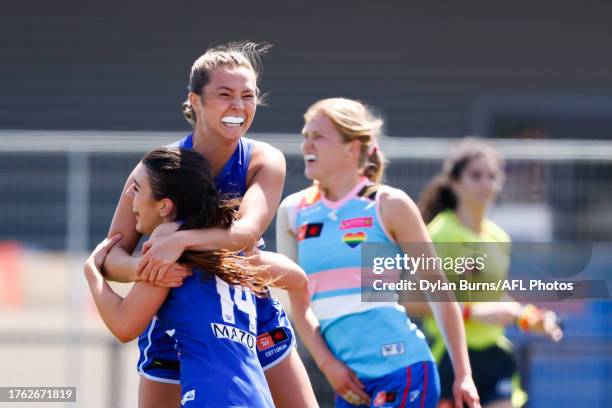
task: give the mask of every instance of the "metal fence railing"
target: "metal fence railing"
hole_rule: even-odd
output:
[[[140,157],[150,149],[167,144],[182,137],[182,133],[108,132],[44,132],[2,131],[0,135],[0,190],[3,198],[0,202],[0,239],[11,239],[46,248],[65,249],[72,245],[87,247],[105,233],[125,179]],[[598,141],[545,141],[501,140],[494,142],[506,160],[507,181],[499,199],[497,212],[501,220],[515,212],[533,211],[537,228],[547,219],[548,236],[538,236],[546,240],[612,240],[612,157],[612,142]],[[425,185],[441,168],[441,163],[455,140],[386,138],[382,143],[382,149],[391,161],[386,178],[388,183],[403,190],[416,199]],[[303,176],[303,165],[299,155],[299,135],[253,135],[278,146],[287,156],[287,175],[285,195],[309,184]],[[520,235],[535,227],[532,222],[521,217],[523,223],[517,226],[517,219],[504,225]],[[274,238],[269,231],[266,236],[267,242],[274,244]],[[74,234],[87,236],[76,238]]]

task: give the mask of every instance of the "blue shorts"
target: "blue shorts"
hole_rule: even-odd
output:
[[[138,337],[138,344],[140,353],[137,366],[139,374],[150,380],[167,383],[180,384],[180,366],[178,353],[175,340],[170,335],[172,332],[164,328],[162,322],[155,316],[145,331]]]
[[[164,327],[161,321],[155,317],[144,332],[138,337],[138,343],[140,354],[137,367],[139,374],[150,380],[167,383],[180,384],[180,362],[175,340],[171,337],[172,331]],[[262,369],[267,370],[280,362],[289,355],[295,344],[295,335],[285,312],[280,303],[270,296],[265,298],[257,298],[256,306],[257,312],[257,353]]]
[[[399,407],[404,408],[436,408],[440,397],[440,383],[437,369],[435,363],[426,361],[413,364],[377,378],[360,379],[364,386],[364,390],[370,397],[371,403],[370,407],[393,408]],[[353,406],[339,396],[335,398],[335,408],[367,408],[367,405]]]
[[[257,351],[258,359],[264,371],[276,365],[289,355],[292,349],[295,345],[295,335],[288,318],[279,301],[270,296],[263,298],[257,298],[256,302],[257,314]]]

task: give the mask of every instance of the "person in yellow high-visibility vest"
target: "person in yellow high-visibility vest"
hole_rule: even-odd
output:
[[[486,218],[486,212],[502,187],[504,175],[500,156],[491,146],[477,139],[467,138],[461,142],[445,162],[442,173],[432,180],[425,189],[419,201],[419,207],[440,258],[456,258],[473,252],[477,246],[488,255],[485,268],[481,270],[475,268],[460,275],[449,270],[445,271],[450,282],[465,278],[472,282],[492,282],[507,277],[510,257],[511,240],[507,233],[492,221]],[[476,302],[463,302],[462,306],[469,354],[474,378],[481,400],[482,406],[488,408],[501,408],[523,406],[528,396],[521,390],[517,367],[511,352],[511,345],[504,335],[506,326],[516,324],[524,331],[539,332],[547,335],[554,341],[559,341],[563,334],[554,312],[542,310],[532,305],[522,305],[501,292],[473,291],[469,293]],[[409,314],[424,315],[424,329],[433,341],[432,352],[438,363],[442,388],[440,408],[451,407],[453,376],[450,361],[439,329],[424,302],[413,302],[409,308]],[[457,292],[458,301],[463,295]]]

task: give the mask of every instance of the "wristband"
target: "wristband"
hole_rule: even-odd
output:
[[[529,304],[522,307],[517,318],[516,323],[517,327],[523,332],[530,332],[530,321],[540,312],[538,308],[531,304]]]

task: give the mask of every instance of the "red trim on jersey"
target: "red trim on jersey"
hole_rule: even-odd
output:
[[[405,408],[408,395],[411,384],[411,366],[410,366],[408,367],[407,368],[407,382],[400,407],[401,408]]]
[[[424,375],[423,386],[423,390],[421,396],[421,401],[420,408],[423,408],[426,400],[426,395],[428,384],[428,365],[424,361],[423,365]]]

